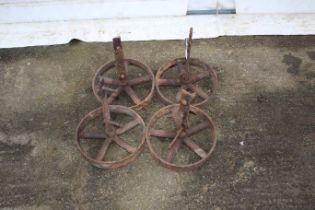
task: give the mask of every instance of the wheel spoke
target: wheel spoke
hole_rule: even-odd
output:
[[[130,153],[134,153],[136,150],[137,149],[133,147],[128,144],[123,140],[119,137],[117,136],[115,136],[114,140],[116,144],[120,146],[120,147],[124,149]]]
[[[183,131],[183,128],[182,128],[178,130],[175,137],[174,138],[171,142],[168,147],[170,150],[171,146],[172,148],[174,144],[178,141],[179,141],[179,137]]]
[[[110,146],[112,142],[112,139],[106,139],[98,152],[97,157],[96,155],[96,160],[101,161],[103,160],[106,154],[106,153]]]
[[[157,83],[162,86],[164,85],[165,86],[176,86],[180,85],[180,81],[176,79],[158,79]]]
[[[110,104],[114,101],[117,96],[123,91],[123,87],[121,86],[119,86],[110,96],[107,100],[107,103]]]
[[[182,141],[179,137],[171,146],[168,150],[167,156],[166,160],[171,163],[173,162],[176,155],[180,146],[181,146],[182,142]]]
[[[204,122],[200,123],[192,127],[188,128],[186,132],[186,136],[190,136],[193,135],[193,134],[198,132],[208,127],[209,125],[209,123],[207,122]]]
[[[207,154],[199,145],[197,145],[191,138],[188,137],[184,138],[184,142],[186,146],[198,155],[199,157],[204,158],[208,155]]]
[[[146,75],[141,77],[140,77],[133,79],[132,79],[128,81],[128,85],[130,85],[130,86],[142,84],[146,82],[151,81],[152,79],[150,75]]]
[[[189,88],[193,90],[195,92],[197,92],[195,93],[204,99],[207,99],[209,97],[207,93],[201,88],[197,86],[193,85],[189,85]]]
[[[190,82],[193,83],[197,82],[207,77],[209,77],[209,72],[202,72],[198,74],[193,76],[190,78]]]
[[[125,89],[125,91],[136,105],[141,103],[141,99],[137,96],[136,92],[129,86],[125,86],[124,91]]]
[[[169,131],[157,129],[151,129],[150,131],[150,135],[153,136],[165,138],[174,138],[176,134],[176,132],[174,131]]]
[[[124,126],[117,129],[116,132],[117,135],[120,135],[131,129],[137,125],[138,123],[139,125],[139,121],[138,118],[135,119],[125,124]]]
[[[121,127],[124,126],[120,123],[113,121],[109,121],[109,125],[110,124],[116,127]]]
[[[115,89],[109,87],[103,86],[101,87],[101,91],[115,92]]]
[[[89,133],[83,132],[85,133],[81,133],[79,137],[81,138],[79,139],[104,139],[107,137],[102,133]]]
[[[101,77],[101,82],[102,80],[104,84],[111,85],[119,85],[120,83],[118,80],[114,79],[104,76]]]

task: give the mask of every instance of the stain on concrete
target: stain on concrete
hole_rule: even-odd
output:
[[[257,168],[256,170],[255,162],[251,160],[245,160],[245,163],[244,161],[243,165],[236,174],[236,175],[233,182],[234,185],[242,183],[249,182],[252,176],[255,175],[255,171],[257,174]]]
[[[293,74],[293,75],[297,75],[300,71],[300,66],[302,62],[302,60],[300,58],[296,57],[291,54],[286,54],[288,55],[284,55],[283,58],[282,62],[288,65],[289,66],[287,70],[287,72]]]
[[[315,51],[311,51],[307,52],[308,55],[310,59],[315,60]]]
[[[1,161],[9,161],[7,162],[14,161],[23,161],[24,158],[28,158],[26,156],[30,154],[33,148],[33,146],[28,144],[29,145],[11,144],[0,143],[0,151],[1,151],[0,155]]]
[[[257,101],[259,104],[267,102],[268,100],[266,96],[264,94],[260,93],[256,98],[257,98]]]

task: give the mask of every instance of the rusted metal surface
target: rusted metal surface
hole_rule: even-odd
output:
[[[129,108],[123,106],[115,105],[108,105],[108,100],[106,94],[102,102],[102,107],[96,109],[88,113],[80,122],[77,128],[76,133],[76,140],[77,146],[80,152],[85,159],[93,165],[100,168],[106,168],[106,169],[123,167],[132,161],[135,160],[142,150],[145,143],[145,125],[143,120],[140,115],[133,110]],[[142,128],[141,137],[138,146],[136,147],[130,145],[120,136],[136,126],[140,126]],[[119,159],[114,161],[110,160],[106,160],[106,155],[112,144],[116,144],[120,147],[128,152],[128,155]],[[91,141],[97,141],[104,140],[96,155],[91,154],[89,151],[82,146],[82,140]],[[85,129],[89,123],[99,117],[103,118],[103,130],[99,132],[94,132],[92,133],[85,131]],[[113,121],[111,118],[112,115],[117,115],[118,118],[120,114],[121,115],[127,115],[133,118],[132,120],[125,124],[123,124]]]
[[[83,157],[93,165],[102,168],[116,168],[124,166],[136,159],[136,158],[140,153],[145,143],[145,125],[143,120],[140,115],[135,112],[131,108],[140,109],[148,103],[152,99],[155,84],[154,81],[154,75],[150,68],[136,60],[129,59],[125,59],[120,38],[118,37],[113,39],[113,44],[115,55],[115,60],[104,65],[98,70],[93,79],[92,85],[93,91],[97,99],[102,103],[101,107],[90,112],[80,121],[76,131],[76,142],[79,150]],[[141,136],[137,147],[129,145],[121,136],[136,126],[140,126],[142,130],[140,133]],[[127,151],[128,155],[117,160],[108,160],[106,156],[112,144],[116,144],[120,147]],[[124,91],[130,98],[135,105],[130,108],[124,106],[116,105],[109,105]],[[145,83],[150,82],[152,83],[150,93],[142,100],[135,91],[134,86]],[[102,145],[98,149],[97,154],[93,154],[82,146],[83,139],[89,142],[103,140]],[[90,132],[86,131],[87,125],[91,123],[97,118],[103,118],[103,131],[97,132]],[[128,65],[132,65],[137,67],[144,71],[146,75],[137,77],[132,79],[128,78]],[[116,114],[119,120],[119,115],[127,115],[133,118],[132,120],[127,123],[123,124],[114,121],[111,116]],[[114,68],[116,69],[117,78],[109,78],[106,74],[109,70]]]
[[[150,120],[146,132],[146,141],[150,151],[155,159],[156,159],[165,167],[177,171],[186,171],[198,168],[208,160],[213,152],[216,145],[216,130],[212,120],[205,112],[198,108],[190,105],[193,99],[196,95],[196,93],[191,93],[183,89],[179,93],[177,99],[179,104],[166,106],[155,113]],[[196,162],[183,164],[181,163],[174,163],[175,157],[179,150],[179,149],[184,146],[188,147],[193,152],[199,156],[199,158]],[[192,135],[193,135],[205,129],[210,129],[211,133],[206,140],[209,141],[210,149],[207,151],[197,144],[193,139]],[[172,120],[175,125],[175,130],[168,130],[156,129],[155,125],[160,118],[164,115],[169,115],[170,113]],[[151,137],[158,137],[158,140],[165,141],[172,139],[169,143],[167,148],[166,157],[162,157],[161,148],[156,148],[153,143]],[[190,127],[188,121],[190,115],[193,114],[204,119],[200,123]]]
[[[156,89],[159,96],[164,103],[168,104],[172,104],[176,103],[176,101],[162,93],[161,86],[173,86],[178,87],[179,91],[181,89],[185,89],[191,91],[196,92],[197,96],[201,98],[200,102],[193,104],[195,106],[199,106],[206,103],[213,92],[217,85],[217,76],[214,70],[210,66],[196,58],[191,58],[190,55],[192,43],[192,38],[193,30],[191,27],[190,29],[189,37],[186,41],[185,58],[177,58],[169,62],[162,65],[158,70],[155,78],[156,84]],[[165,78],[164,75],[169,71],[173,70],[173,67],[176,67],[178,74],[177,78]],[[200,80],[206,80],[211,82],[211,86],[210,91],[205,89],[197,84]],[[201,70],[199,73],[193,73],[191,67],[195,67]]]
[[[124,92],[128,95],[131,100],[133,104],[130,108],[134,109],[139,110],[148,104],[152,98],[154,91],[155,84],[154,75],[152,71],[149,67],[142,63],[138,61],[131,59],[125,59],[122,46],[120,37],[113,38],[113,44],[115,56],[115,60],[101,66],[97,71],[93,79],[92,84],[93,91],[97,99],[101,102],[104,92],[112,92],[108,99],[108,103],[111,104]],[[146,83],[151,83],[151,88],[149,94],[143,98],[140,98],[136,91],[137,90],[136,86]],[[133,79],[128,78],[128,66],[133,66],[138,68],[142,70],[145,74]],[[109,70],[114,69],[112,68],[116,68],[117,78],[110,78],[107,74]]]
[[[96,167],[105,168],[116,168],[124,166],[136,158],[142,150],[146,138],[150,150],[155,158],[159,160],[165,167],[176,170],[191,170],[200,166],[208,159],[213,151],[216,144],[216,135],[215,128],[211,119],[205,112],[191,105],[196,97],[201,97],[203,100],[198,105],[205,103],[209,99],[209,94],[195,83],[201,80],[210,78],[212,82],[213,88],[217,82],[217,78],[215,72],[210,69],[208,65],[190,56],[192,41],[192,29],[191,27],[189,37],[186,41],[186,45],[185,58],[180,58],[176,59],[159,69],[156,77],[157,85],[157,90],[163,101],[168,102],[168,99],[159,91],[159,86],[165,85],[178,86],[179,90],[176,95],[177,105],[173,105],[163,108],[154,115],[151,119],[147,131],[141,117],[134,111],[131,108],[138,110],[147,104],[152,98],[155,85],[154,75],[151,69],[138,61],[130,59],[125,59],[122,44],[119,36],[113,39],[113,44],[115,56],[115,60],[104,65],[96,72],[92,83],[93,91],[97,99],[102,103],[101,107],[87,114],[81,121],[76,132],[76,140],[79,150],[83,157]],[[143,131],[141,140],[138,147],[133,147],[128,144],[122,139],[121,135],[138,125],[141,125]],[[183,145],[187,146],[193,153],[197,155],[200,159],[192,163],[180,164],[174,162],[177,153]],[[172,139],[167,148],[167,154],[165,158],[155,152],[155,148],[150,141],[150,136]],[[175,131],[158,130],[154,128],[154,124],[164,114],[171,114],[172,121],[175,125]],[[193,140],[192,135],[209,128],[211,131],[209,144],[211,149],[204,149]],[[114,161],[107,159],[106,156],[112,144],[116,144],[128,152],[127,156]],[[123,92],[130,98],[134,105],[129,108],[117,105],[111,105]],[[143,84],[151,81],[151,89],[148,95],[142,100],[135,91],[137,85]],[[88,132],[87,125],[99,117],[103,119],[103,132]],[[96,154],[89,151],[82,146],[82,141],[85,139],[89,142],[103,140]],[[134,119],[123,125],[110,118],[112,114],[120,115],[120,114],[132,116]],[[176,65],[179,73],[178,79],[163,79],[161,75]],[[191,114],[203,118],[203,122],[191,127],[188,121]],[[141,72],[135,79],[128,71],[132,70],[130,66],[137,67],[146,73],[143,77]],[[200,67],[203,71],[197,74],[192,74],[193,67]],[[116,76],[112,76],[107,72],[112,69],[115,69]]]

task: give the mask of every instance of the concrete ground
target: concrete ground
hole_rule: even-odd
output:
[[[99,106],[92,93],[91,80],[97,68],[104,63],[113,59],[112,47],[111,43],[86,43],[74,41],[67,45],[10,49],[0,49],[0,209],[182,209],[314,209],[315,201],[315,36],[287,36],[285,37],[225,37],[209,40],[195,40],[193,44],[192,56],[218,67],[219,87],[205,109],[213,118],[218,128],[218,143],[212,158],[200,169],[192,172],[176,173],[163,168],[154,161],[147,148],[136,161],[126,167],[115,170],[103,170],[94,167],[81,158],[74,141],[75,129],[80,120],[86,113]],[[136,59],[151,66],[155,72],[162,63],[174,58],[183,56],[183,41],[153,41],[149,42],[124,42],[125,56]],[[154,97],[152,103],[140,113],[146,122],[154,112],[163,106],[158,98]]]

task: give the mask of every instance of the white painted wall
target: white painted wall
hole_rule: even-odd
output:
[[[315,13],[315,0],[237,0],[236,3],[236,10],[237,14],[268,14],[275,13],[273,14],[285,13],[283,14],[292,13]]]
[[[194,38],[212,38],[220,36],[265,35],[292,35],[301,34],[306,35],[311,34],[315,34],[315,14],[282,14],[276,15],[263,14],[259,15],[217,15],[185,16],[181,17],[145,18],[98,20],[55,22],[20,24],[3,24],[0,28],[0,48],[4,48],[30,46],[60,44],[66,43],[75,38],[90,42],[98,41],[105,42],[111,41],[114,36],[120,35],[123,40],[156,40],[183,39],[187,37],[189,27],[194,27]]]
[[[187,7],[187,0],[110,0],[23,0],[0,0],[0,23],[14,23],[60,21],[95,19],[116,18],[150,17],[181,16],[186,15]]]
[[[305,0],[265,0],[264,2],[278,2],[280,7],[284,1],[290,1],[303,2],[307,3],[309,10],[303,10],[303,7],[296,6],[298,13],[293,13],[295,10],[286,9],[287,12],[280,8],[277,13],[275,4],[269,15],[250,1],[263,2],[260,0],[236,0],[235,6],[238,14],[234,15],[201,15],[187,16],[185,15],[188,8],[188,2],[184,0],[123,0],[119,1],[109,0],[114,4],[104,7],[98,4],[108,3],[108,0],[27,0],[0,0],[0,48],[21,47],[29,46],[61,44],[66,43],[75,38],[85,41],[99,41],[106,42],[111,41],[114,36],[120,35],[123,40],[152,40],[183,39],[187,36],[189,27],[194,27],[194,38],[209,38],[234,35],[240,36],[247,35],[304,35],[315,34],[315,14],[312,9],[315,1]],[[135,2],[134,6],[126,7],[126,5],[121,5],[121,1]],[[158,2],[166,4],[163,6],[155,6],[149,3]],[[53,9],[59,8],[61,4],[66,7],[57,12]],[[51,5],[42,11],[37,8],[47,5]],[[123,13],[118,5],[125,7],[126,13]],[[139,4],[137,8],[135,5],[141,1],[145,4]],[[78,1],[83,4],[77,5]],[[136,13],[139,8],[143,8]],[[25,6],[24,11],[22,6]]]

